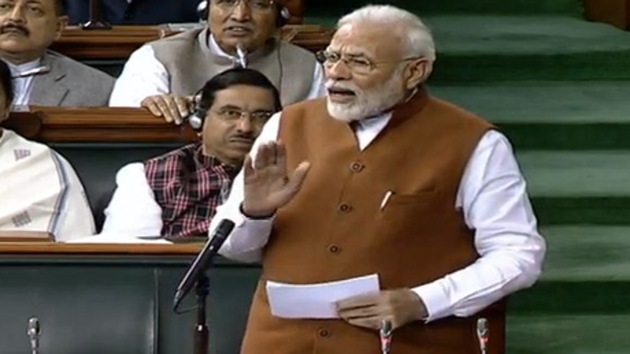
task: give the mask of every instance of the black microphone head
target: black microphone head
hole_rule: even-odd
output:
[[[214,233],[214,237],[218,237],[227,238],[227,237],[232,231],[235,226],[234,222],[231,222],[233,221],[227,219],[223,219],[219,224],[217,228]]]

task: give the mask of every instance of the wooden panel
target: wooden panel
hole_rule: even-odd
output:
[[[190,244],[74,244],[52,243],[37,243],[33,242],[23,243],[10,243],[0,243],[0,254],[69,254],[86,255],[86,254],[97,255],[195,255],[201,250],[202,244],[198,243]]]
[[[12,243],[19,242],[17,243],[32,242],[53,242],[54,236],[50,233],[42,231],[28,231],[13,230],[9,231],[0,231],[0,243]]]
[[[304,12],[304,0],[283,0],[281,3],[290,11],[291,17],[288,23],[295,24],[300,24],[303,22]]]
[[[52,45],[52,49],[78,60],[93,59],[126,59],[135,50],[145,43],[178,33],[188,27],[162,25],[160,26],[114,26],[109,30],[83,30],[77,26],[69,26],[64,32],[61,38]],[[312,51],[320,50],[327,46],[332,35],[332,31],[318,25],[288,25],[283,27],[281,35],[286,40]]]
[[[630,30],[630,0],[583,0],[586,18],[591,21],[607,23],[624,30]]]
[[[31,112],[13,112],[4,125],[29,139],[45,142],[178,142],[189,142],[196,140],[196,134],[187,123],[179,126],[166,122],[143,109],[137,108],[70,108],[48,107],[31,107]]]

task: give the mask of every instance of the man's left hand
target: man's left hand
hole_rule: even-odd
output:
[[[363,295],[343,300],[337,303],[337,308],[339,316],[352,325],[379,330],[383,320],[387,319],[391,321],[392,328],[395,329],[414,321],[421,320],[428,316],[426,308],[423,302],[417,294],[408,289],[399,289],[382,291],[377,294],[367,295]]]

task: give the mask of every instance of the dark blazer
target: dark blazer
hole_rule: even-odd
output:
[[[151,25],[167,23],[198,22],[199,20],[196,9],[201,0],[132,0],[130,5],[127,0],[100,0],[102,18],[113,25]],[[63,0],[68,14],[70,18],[70,24],[76,24],[83,23],[89,21],[89,8],[90,0]]]

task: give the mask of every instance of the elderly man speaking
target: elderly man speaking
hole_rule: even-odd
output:
[[[423,84],[430,75],[435,58],[434,42],[428,29],[411,13],[389,6],[366,6],[342,18],[327,50],[322,53],[328,97],[290,106],[270,119],[234,184],[231,195],[214,217],[211,232],[222,218],[233,219],[237,225],[219,252],[226,257],[244,261],[262,261],[262,275],[253,300],[242,350],[245,354],[351,353],[380,354],[379,330],[388,320],[393,330],[392,353],[468,354],[481,352],[475,328],[480,319],[491,334],[487,354],[504,353],[505,319],[505,296],[533,284],[540,274],[546,248],[529,201],[524,180],[507,139],[488,122],[456,106],[431,96]],[[325,319],[289,319],[272,315],[267,287],[269,281],[293,284],[313,284],[347,279],[378,274],[380,290],[336,302],[337,316],[330,315]]]
[[[110,102],[110,106],[145,106],[153,113],[169,121],[179,122],[193,111],[192,99],[197,89],[216,74],[236,66],[244,66],[262,72],[280,91],[283,105],[324,95],[323,73],[313,54],[304,49],[279,39],[279,30],[289,18],[290,14],[281,0],[209,0],[207,28],[190,30],[177,35],[149,43],[132,54],[116,84]]]

